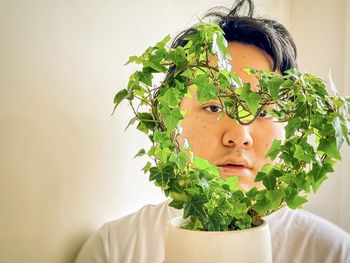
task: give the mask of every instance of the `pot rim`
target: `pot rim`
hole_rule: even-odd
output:
[[[185,229],[181,227],[191,220],[188,218],[184,219],[182,216],[178,216],[174,218],[173,218],[168,221],[167,226],[168,227],[175,229],[177,229],[179,231],[191,231],[194,233],[214,233],[216,234],[220,233],[224,234],[229,233],[245,233],[250,232],[257,231],[263,228],[269,227],[269,226],[268,222],[264,219],[262,218],[263,223],[260,225],[252,228],[240,230],[219,231],[207,231],[195,230]],[[178,221],[178,223],[174,223],[177,221]]]

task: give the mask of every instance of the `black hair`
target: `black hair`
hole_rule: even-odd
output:
[[[218,24],[224,32],[225,38],[228,42],[238,42],[255,46],[267,53],[273,59],[273,71],[277,70],[284,74],[285,71],[291,68],[297,68],[297,63],[296,59],[297,53],[296,46],[290,34],[284,26],[277,21],[269,19],[254,17],[254,5],[252,0],[237,0],[231,9],[223,7],[215,7],[211,9],[205,14],[203,19],[212,18],[212,21]],[[183,31],[178,35],[177,35],[172,43],[171,47],[175,48],[179,46],[185,46],[187,42],[186,37],[197,32],[194,26]]]

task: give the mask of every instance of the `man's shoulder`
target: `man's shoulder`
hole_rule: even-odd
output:
[[[349,237],[349,234],[339,227],[333,223],[313,213],[306,210],[300,209],[296,209],[296,210],[285,207],[271,215],[267,218],[272,228],[275,226],[282,226],[286,229],[298,229],[304,232],[306,230],[314,233],[321,232],[329,232],[329,234],[340,234],[346,236],[344,237]]]
[[[115,220],[105,223],[111,231],[112,230],[118,228],[123,228],[127,226],[131,227],[131,225],[135,227],[140,224],[147,225],[151,223],[152,225],[157,222],[159,223],[162,222],[166,223],[170,219],[179,215],[182,215],[180,211],[168,206],[170,200],[167,200],[157,204],[149,204],[145,205],[141,208],[135,212],[127,215]]]
[[[266,218],[269,223],[271,233],[272,243],[275,248],[275,258],[280,260],[293,254],[297,262],[317,262],[322,259],[325,262],[350,262],[350,235],[339,227],[329,221],[318,216],[306,210],[294,210],[286,207],[272,214]]]
[[[181,215],[181,211],[168,206],[170,199],[155,205],[149,204],[144,206],[135,212],[117,219],[105,223],[94,233],[90,237],[86,242],[79,254],[77,262],[119,262],[121,258],[126,262],[142,262],[141,258],[153,257],[156,262],[161,262],[160,258],[163,256],[162,251],[162,247],[166,222],[174,217]],[[137,252],[143,251],[142,255]],[[162,252],[157,253],[158,250]]]

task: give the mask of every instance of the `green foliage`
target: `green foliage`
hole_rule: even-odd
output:
[[[153,145],[147,150],[141,149],[134,157],[148,155],[153,161],[147,162],[143,169],[144,173],[148,173],[150,180],[164,191],[165,195],[171,198],[170,206],[184,210],[184,218],[190,218],[187,229],[210,231],[222,231],[250,228],[260,224],[261,218],[286,205],[294,209],[302,206],[307,200],[307,194],[312,191],[316,192],[331,172],[336,161],[341,159],[340,148],[344,142],[350,143],[348,110],[350,105],[350,100],[340,96],[328,96],[325,82],[310,74],[300,72],[296,69],[290,69],[282,75],[269,71],[261,71],[251,68],[244,69],[249,74],[256,77],[259,82],[260,91],[251,91],[249,83],[243,83],[236,73],[231,70],[229,54],[226,41],[219,26],[214,23],[208,24],[200,22],[194,33],[186,38],[188,42],[184,47],[168,48],[169,36],[148,49],[140,56],[131,56],[127,63],[136,63],[141,67],[131,75],[127,87],[116,94],[114,100],[114,109],[124,100],[128,101],[135,115],[129,122],[127,127],[136,123],[138,129],[148,136]],[[286,123],[284,140],[275,140],[266,154],[275,163],[264,165],[255,178],[256,182],[261,181],[266,188],[259,190],[254,188],[246,192],[238,187],[238,177],[220,178],[218,169],[206,160],[194,155],[187,142],[181,150],[176,140],[181,131],[181,123],[185,114],[179,110],[179,104],[184,97],[189,95],[188,87],[194,85],[196,85],[198,98],[201,103],[218,98],[225,113],[242,125],[248,125],[255,121],[257,117],[271,105],[276,106],[266,111],[277,121]],[[159,86],[154,84],[154,74],[167,74]],[[209,58],[212,54],[218,58],[217,66],[209,65]]]

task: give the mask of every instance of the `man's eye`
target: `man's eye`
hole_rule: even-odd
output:
[[[222,110],[223,109],[219,106],[215,105],[210,105],[205,107],[204,108],[204,109],[210,112],[221,112]]]
[[[266,118],[270,118],[271,116],[266,110],[262,110],[259,115],[261,117]]]

